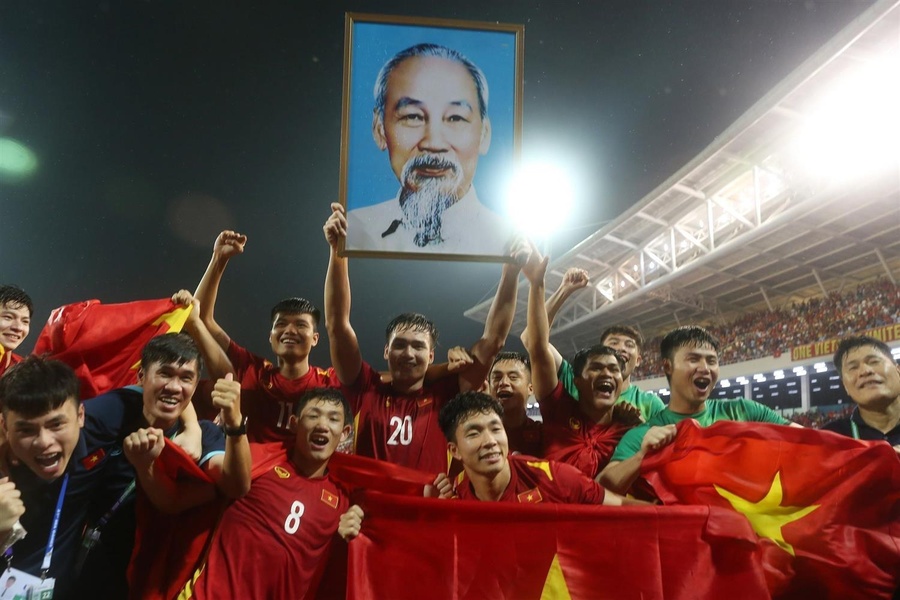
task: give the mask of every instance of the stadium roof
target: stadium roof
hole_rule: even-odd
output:
[[[796,142],[805,128],[820,127],[814,120],[823,98],[828,98],[846,77],[881,56],[900,57],[900,0],[882,0],[870,8],[766,95],[691,162],[616,219],[603,227],[549,266],[546,290],[555,291],[567,269],[577,267],[587,270],[592,284],[574,295],[557,315],[552,334],[554,343],[564,352],[594,342],[598,331],[613,322],[637,324],[647,337],[679,323],[701,322],[815,297],[883,275],[894,282],[900,270],[900,155],[895,137],[888,166],[858,182],[839,184],[824,176],[811,176],[799,163]],[[524,329],[528,284],[520,292],[513,331]],[[490,305],[489,299],[466,311],[465,316],[484,322]],[[884,80],[897,82],[896,71],[883,73]]]

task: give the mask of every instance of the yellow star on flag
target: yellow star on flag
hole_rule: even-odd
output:
[[[571,596],[567,586],[563,572],[560,565],[558,554],[555,554],[553,559],[541,594],[541,600],[571,600]]]
[[[193,305],[188,306],[180,306],[170,311],[159,316],[151,325],[157,326],[165,322],[169,325],[168,333],[177,333],[181,331],[185,324],[190,313],[193,308]]]
[[[741,497],[718,486],[714,486],[717,492],[729,501],[735,510],[745,515],[754,531],[761,537],[768,538],[794,557],[795,555],[793,546],[785,541],[781,529],[787,524],[800,519],[806,516],[822,505],[815,505],[804,507],[781,506],[783,498],[783,491],[780,478],[780,472],[777,472],[765,497],[755,503]]]

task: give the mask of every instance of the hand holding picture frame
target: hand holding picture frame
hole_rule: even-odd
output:
[[[514,230],[505,205],[505,188],[518,160],[521,141],[524,26],[513,25],[347,13],[346,20],[340,199],[347,212],[348,230],[342,255],[482,261],[504,261]]]

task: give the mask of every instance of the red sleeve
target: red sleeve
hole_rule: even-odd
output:
[[[242,347],[236,344],[232,338],[229,344],[227,352],[228,357],[232,364],[235,370],[235,375],[236,379],[241,380],[249,369],[260,359]]]
[[[577,504],[602,504],[605,497],[605,489],[595,481],[589,478],[576,468],[568,464],[551,461],[551,467],[554,472],[554,480],[562,496],[568,499],[568,503]]]
[[[539,407],[543,421],[554,421],[563,417],[564,419],[562,410],[563,404],[568,398],[561,381],[559,381],[557,385],[549,395],[539,400]]]
[[[380,373],[374,370],[367,362],[363,361],[360,371],[355,381],[349,385],[341,385],[340,389],[347,399],[353,413],[354,417],[358,415],[371,391],[375,390],[381,380]]]

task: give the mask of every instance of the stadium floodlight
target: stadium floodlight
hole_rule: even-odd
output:
[[[775,380],[780,380],[785,378],[785,375],[783,370],[775,370],[773,374]]]
[[[803,367],[796,367],[792,370],[797,376],[801,377],[806,375],[807,373],[806,369]]]
[[[726,388],[730,387],[731,385],[730,381],[728,379],[724,379],[720,381],[720,383],[721,387]]]
[[[554,163],[538,161],[523,165],[507,186],[506,201],[507,212],[521,231],[534,238],[545,239],[559,229],[567,220],[574,202],[575,192],[573,184],[573,175]]]
[[[792,151],[797,161],[805,171],[830,183],[843,184],[888,169],[897,169],[900,164],[900,113],[897,109],[900,104],[900,54],[895,53],[866,61],[837,81],[831,90],[821,95],[821,101],[809,111],[810,116],[794,142]]]
[[[900,346],[896,347],[891,350],[892,356],[896,358],[899,357],[900,357]]]
[[[35,153],[23,144],[13,139],[0,137],[0,181],[14,182],[29,178],[37,169],[38,161]]]
[[[766,377],[762,373],[758,373],[753,375],[753,379],[758,382],[764,382],[766,381]]]
[[[827,371],[827,367],[825,363],[823,362],[819,362],[814,364],[814,370],[818,373],[822,373]]]

